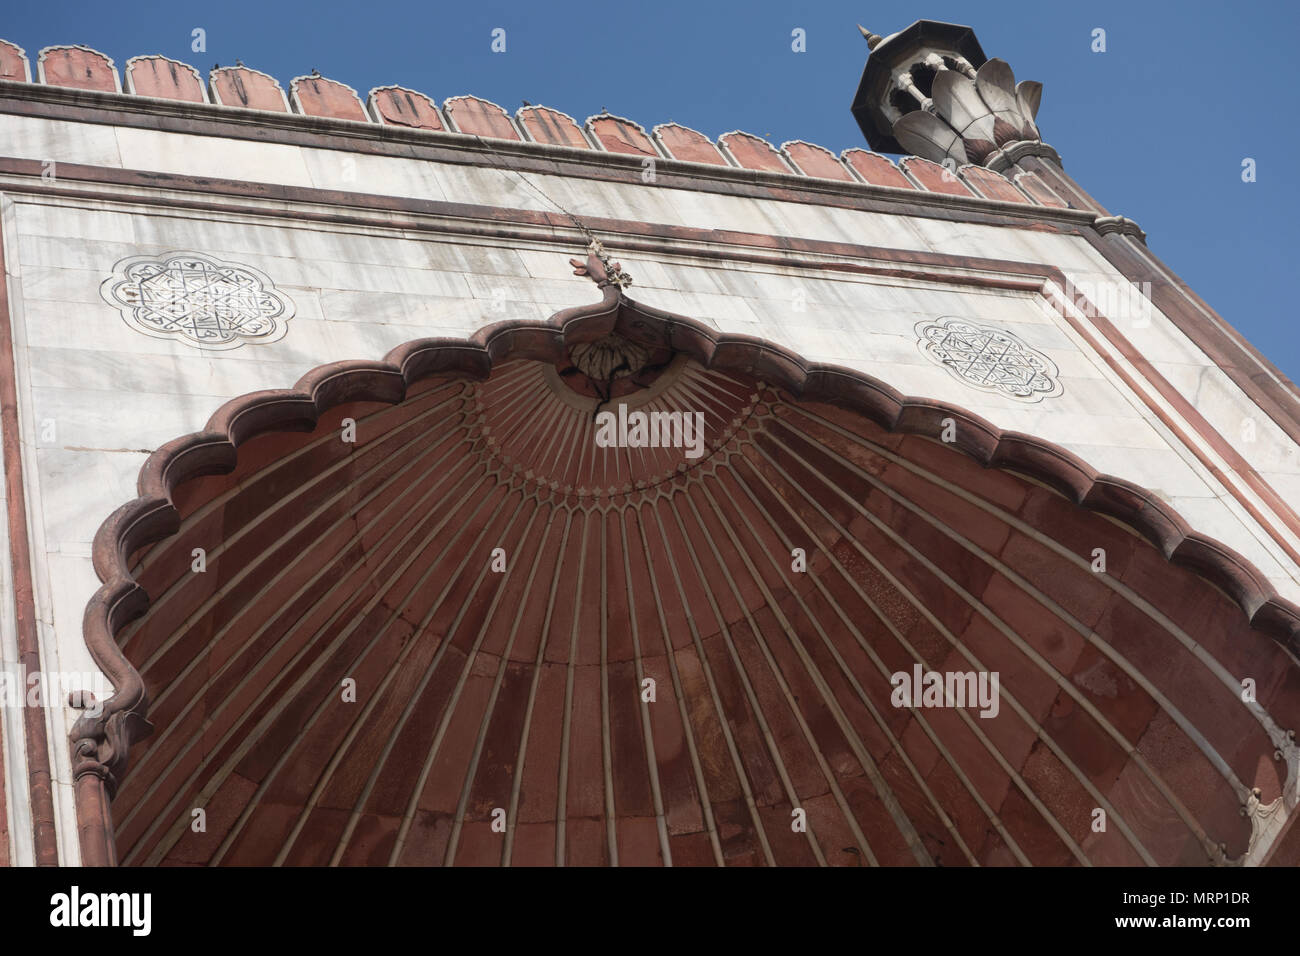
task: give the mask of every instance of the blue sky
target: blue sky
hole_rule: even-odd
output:
[[[1297,316],[1286,284],[1296,273],[1296,213],[1300,211],[1299,140],[1289,97],[1294,78],[1293,38],[1300,32],[1300,5],[1293,2],[1119,2],[1057,3],[928,1],[920,5],[855,2],[682,2],[609,3],[503,2],[274,3],[227,0],[219,4],[101,3],[12,3],[0,23],[0,34],[34,54],[44,45],[80,43],[105,51],[121,66],[132,54],[161,53],[206,69],[239,59],[286,82],[314,68],[363,92],[393,82],[421,90],[439,101],[466,92],[492,99],[512,111],[526,98],[584,118],[605,108],[646,125],[673,120],[714,136],[738,128],[780,141],[802,138],[837,151],[864,143],[848,109],[868,51],[855,23],[886,36],[920,17],[972,25],[987,55],[1007,59],[1018,77],[1045,84],[1038,125],[1075,179],[1111,211],[1135,219],[1147,231],[1150,248],[1292,379],[1300,379],[1300,346],[1290,328]],[[1257,160],[1257,182],[1243,183],[1240,167],[1245,156]],[[491,53],[491,30],[506,29],[506,53]],[[791,30],[806,30],[807,52],[791,52]],[[207,52],[191,52],[191,30],[205,29]],[[1091,52],[1092,30],[1105,29],[1107,52]]]

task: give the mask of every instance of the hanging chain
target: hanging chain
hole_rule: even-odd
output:
[[[474,138],[490,155],[500,157],[501,162],[494,165],[503,172],[512,173],[527,186],[567,217],[588,241],[587,252],[597,257],[604,267],[610,283],[622,288],[629,286],[634,282],[631,274],[624,272],[619,264],[611,260],[602,243],[586,224],[575,214],[547,193],[506,160],[505,156],[483,138],[475,133]]]

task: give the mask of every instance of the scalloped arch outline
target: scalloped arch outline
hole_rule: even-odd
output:
[[[435,375],[452,373],[484,380],[501,361],[524,359],[555,362],[573,345],[615,332],[642,343],[673,348],[708,368],[744,373],[785,390],[799,400],[825,402],[863,415],[887,431],[939,439],[948,418],[957,423],[957,440],[947,443],[986,467],[1015,472],[1045,484],[1079,506],[1125,523],[1160,550],[1170,563],[1193,570],[1235,601],[1252,625],[1295,654],[1300,627],[1300,607],[1279,595],[1255,565],[1227,545],[1198,532],[1151,491],[1124,479],[1099,472],[1060,445],[1023,433],[1003,430],[957,405],[905,395],[872,375],[839,366],[807,362],[795,352],[757,337],[717,332],[696,320],[635,302],[612,283],[599,257],[588,255],[586,269],[604,294],[599,302],[563,310],[544,320],[511,320],[486,326],[466,338],[425,338],[399,345],[378,361],[343,361],[321,365],[305,374],[291,389],[251,392],[224,403],[201,429],[158,447],[142,466],[137,485],[138,497],[115,510],[98,528],[91,555],[102,585],[87,602],[82,635],[92,657],[114,686],[114,694],[102,703],[74,696],[73,707],[92,707],[72,729],[73,768],[83,865],[112,865],[115,860],[109,802],[125,769],[130,743],[148,736],[148,696],[140,675],[122,653],[114,637],[124,625],[147,612],[150,599],[131,574],[127,559],[138,548],[173,535],[181,523],[171,495],[180,484],[205,475],[229,473],[236,466],[239,446],[254,437],[276,431],[311,431],[324,411],[354,401],[402,402],[410,385]]]

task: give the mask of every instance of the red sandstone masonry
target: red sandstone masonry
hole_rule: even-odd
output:
[[[7,80],[21,82],[31,82],[30,64],[24,50],[16,45],[7,41],[0,40],[0,80]]]
[[[468,684],[463,710],[458,712],[447,739],[452,742],[446,753],[452,753],[452,746],[460,748],[454,751],[455,761],[445,764],[446,769],[438,774],[438,784],[430,787],[430,808],[445,814],[453,811],[457,791],[450,789],[448,785],[457,785],[466,780],[466,750],[474,736],[472,728],[482,724],[485,712],[484,681],[480,672],[473,675]],[[1023,701],[1035,716],[1043,717],[1057,693],[1057,684],[1033,668],[1021,663],[1017,652],[1007,649],[1003,640],[987,626],[983,625],[963,633],[975,635],[970,642],[987,665],[997,664],[996,669],[1017,673],[1016,688],[1024,688],[1026,697]],[[1052,722],[1049,728],[1067,753],[1088,772],[1092,767],[1087,760],[1100,760],[1094,779],[1101,774],[1111,775],[1124,765],[1123,753],[1115,750],[1104,737],[1098,736],[1086,718],[1077,711],[1067,711],[1059,708],[1048,717]],[[895,519],[893,507],[877,501],[873,507],[885,509],[877,513],[889,520],[885,523],[901,533],[904,539],[919,547],[923,552],[934,554],[936,563],[945,568],[947,573],[962,572],[953,576],[966,582],[962,586],[969,589],[988,580],[988,574],[979,568],[978,563],[941,550],[950,548],[947,539],[936,530],[907,515]],[[961,725],[949,719],[951,715],[940,712],[934,714],[933,724],[948,743],[950,750],[957,754],[963,771],[969,775],[976,786],[987,795],[990,803],[1000,807],[1000,795],[1009,792],[1006,777],[988,761],[968,762],[965,755],[979,753],[979,745],[969,738],[969,731]],[[149,777],[136,777],[124,787],[121,797],[124,807],[136,807],[134,820],[128,825],[124,824],[120,836],[126,862],[137,862],[157,844],[152,836],[143,844],[135,844],[135,838],[159,811],[158,801],[167,797],[162,785],[155,788]],[[947,469],[956,465],[962,469],[961,487],[972,487],[971,475],[978,476],[975,482],[981,486],[992,477],[1000,477],[1001,482],[1018,487],[1022,499],[1028,486],[1023,480],[1004,473],[1000,475],[977,466],[982,463],[953,459],[952,452],[934,441],[918,441],[914,444],[929,449],[933,460],[945,469],[939,474],[952,474]],[[282,723],[271,729],[258,743],[248,762],[241,764],[238,772],[245,779],[256,782],[263,780],[265,767],[270,758],[293,746],[292,730]],[[245,850],[239,850],[240,843],[224,861],[233,863],[242,862],[266,862],[266,848],[277,846],[284,836],[284,830],[277,821],[265,818],[253,818],[250,824],[250,831],[260,834],[260,847],[249,841],[244,842]],[[1013,766],[1020,766],[1033,735],[1015,721],[1009,710],[1004,712],[1001,723],[989,725],[990,736],[1009,758]],[[611,712],[616,744],[613,751],[615,755],[629,755],[632,759],[629,767],[643,768],[646,763],[642,752],[637,750],[640,738],[636,734],[634,710],[616,708]],[[224,505],[224,513],[219,523],[227,533],[235,525],[231,522],[255,520],[256,516],[244,506],[253,504],[258,508],[264,507],[268,500],[266,496],[254,488],[261,482],[255,478],[247,484],[245,491]],[[647,780],[643,777],[631,778],[615,763],[615,772],[621,787],[619,807],[633,814],[643,814],[647,796]],[[612,640],[609,658],[613,662],[609,671],[610,686],[617,689],[611,699],[619,698],[630,702],[634,695],[626,689],[631,686],[626,662],[630,654],[616,636]],[[1219,786],[1215,793],[1205,792],[1216,801],[1208,810],[1218,814],[1227,814],[1226,821],[1216,818],[1216,833],[1222,832],[1231,837],[1231,848],[1234,853],[1239,849],[1237,838],[1241,831],[1241,819],[1235,816],[1237,805],[1230,795],[1225,799]],[[781,672],[788,675],[796,700],[815,701],[816,694],[806,683],[801,684],[801,676],[788,647],[780,642],[773,642],[772,650]],[[1016,589],[1007,587],[1005,580],[1000,580],[998,585],[1001,589],[995,605],[1005,620],[1014,627],[1019,621],[1019,614],[1031,612],[1033,602],[1026,596],[1017,595]],[[249,553],[231,552],[222,560],[233,561],[236,567],[248,567],[253,555],[260,554],[270,567],[279,567],[279,557],[269,548],[272,538],[259,541],[250,538],[240,547]],[[937,608],[936,613],[943,619],[959,620],[970,611],[962,601],[947,597],[941,589],[936,597],[925,601],[926,605]],[[1079,673],[1079,665],[1070,663],[1076,659],[1079,643],[1077,638],[1071,638],[1069,645],[1057,650],[1047,647],[1042,648],[1043,655],[1057,665],[1060,656],[1059,666],[1066,668],[1066,673]],[[749,647],[742,649],[743,660],[734,668],[720,669],[720,679],[733,685],[742,672],[767,673]],[[173,754],[170,749],[164,752],[158,742],[167,738],[156,738],[153,744],[146,743],[139,748],[139,768],[166,766]],[[1025,548],[1029,540],[1021,538],[1019,557],[1012,563],[1024,577],[1034,580],[1035,568],[1041,569],[1043,562],[1032,546]],[[598,741],[590,737],[583,737],[580,741],[576,737],[573,754],[581,754],[584,762],[575,765],[587,768],[588,774],[598,771],[600,765],[597,748]],[[783,755],[792,773],[799,777],[813,778],[817,772],[804,749],[788,749]],[[301,780],[288,782],[295,785],[304,782],[309,785],[319,773],[320,755],[332,752],[333,746],[309,746],[301,751],[304,757],[295,757],[295,761],[317,759],[317,764],[306,766]],[[301,801],[306,790],[287,787],[268,791],[266,803],[269,807],[294,806],[296,801]],[[592,683],[594,679],[593,668],[585,667],[579,679],[585,682],[581,698],[584,719],[589,718],[591,708],[599,703],[599,692],[595,690]],[[896,468],[882,476],[890,487],[897,488],[928,510],[929,499],[922,494],[919,501],[914,497],[916,481],[905,476],[903,481],[898,481],[899,474]],[[176,701],[188,699],[199,692],[198,688],[191,690],[187,685],[170,692],[170,700],[156,709],[160,726],[170,726],[168,707],[176,707]],[[757,752],[759,734],[752,721],[743,713],[737,715],[736,724],[747,743],[744,748],[747,760],[751,753]],[[911,569],[900,569],[900,576],[910,579],[916,574],[916,587],[909,586],[908,591],[923,599],[933,593],[933,578]],[[153,607],[147,620],[167,634],[175,627],[181,626],[188,614],[173,614],[171,622],[166,622],[158,616],[161,610],[166,615],[165,605],[161,604]],[[222,718],[222,727],[233,728],[248,710],[243,697],[231,699]],[[1144,545],[1150,557],[1163,572],[1159,579],[1152,579],[1145,591],[1167,585],[1171,572],[1161,552]],[[514,685],[507,685],[509,691],[504,693],[500,703],[502,718],[517,722],[511,725],[517,728],[518,711],[510,709],[511,703],[519,700],[525,695],[514,691]],[[338,417],[350,406],[339,406],[322,415],[315,434],[332,432],[337,426]],[[1086,596],[1098,586],[1088,571],[1075,567],[1070,572],[1076,584],[1080,586],[1079,593]],[[306,498],[300,502],[295,500],[288,505],[294,512],[283,517],[285,521],[291,520],[300,512],[306,514],[305,509],[314,507],[320,490],[305,491]],[[187,741],[201,732],[203,715],[195,714],[183,724],[178,724],[172,733],[184,734]],[[780,740],[794,740],[796,736],[785,717],[785,711],[776,711],[771,715]],[[755,527],[760,515],[744,504],[742,495],[727,495],[727,502],[738,502],[745,516],[744,527]],[[611,606],[615,615],[620,617],[626,614],[629,606],[625,600],[626,591],[616,588],[611,595]],[[247,611],[247,620],[251,625],[265,618],[262,607],[244,602],[238,608],[231,606],[230,611]],[[315,475],[320,473],[319,464],[309,459],[296,459],[292,465],[286,462],[285,467],[299,469],[303,475]],[[864,486],[850,476],[847,482],[832,481],[832,486],[851,490],[854,500],[863,499]],[[805,466],[798,464],[799,459],[812,462],[801,449],[797,459],[777,451],[776,455],[786,468],[803,470]],[[169,687],[174,674],[165,667],[161,670],[151,670],[149,676],[155,683]],[[837,749],[842,752],[842,746],[831,737],[825,739],[819,734],[819,747],[824,747],[833,764]],[[294,554],[309,556],[303,559],[315,563],[321,549],[307,549],[290,542],[286,542]],[[311,599],[331,604],[344,589],[336,587],[332,591],[324,588]],[[311,727],[309,733],[323,738],[339,732],[336,726],[320,723]],[[683,793],[681,789],[671,787],[673,765],[665,763],[661,765],[661,780],[668,784],[668,793]],[[693,528],[702,528],[714,539],[720,539],[722,535],[709,529],[716,527],[715,523],[706,517],[703,524],[689,524],[687,534],[691,536]],[[189,775],[200,753],[195,747],[184,759],[180,768],[182,775]],[[208,691],[212,700],[227,700],[231,689],[224,684],[216,684]],[[190,577],[183,577],[187,589],[198,588],[205,593],[213,581],[198,581]],[[237,471],[221,479],[231,486],[241,486],[248,476]],[[1074,793],[1073,789],[1067,792],[1058,790],[1044,796],[1045,801],[1062,800]],[[268,466],[272,470],[263,476],[269,483],[277,483],[280,479],[273,474],[280,469],[273,458]],[[391,636],[393,642],[400,641],[404,643],[410,636],[408,629],[400,626]],[[368,838],[364,838],[348,848],[349,852],[364,853],[369,847]],[[707,577],[715,573],[716,562],[704,555],[705,571],[700,577]],[[1242,755],[1253,759],[1249,766],[1259,763],[1261,741],[1254,739],[1255,752]],[[940,651],[945,648],[936,635],[926,637],[923,643]],[[645,580],[640,566],[634,566],[628,571],[627,580]],[[690,601],[698,607],[705,599],[706,591],[691,591]],[[483,792],[482,799],[488,806],[501,803],[497,794]],[[408,605],[413,616],[417,619],[429,608],[422,603],[418,605]],[[599,586],[596,582],[594,565],[589,564],[587,583],[593,590]],[[828,674],[833,694],[839,698],[843,685],[836,681],[833,674]],[[888,835],[887,830],[878,839],[873,831],[869,831],[873,846],[885,846],[889,845],[882,837]],[[863,420],[859,429],[870,435],[878,434],[878,428]],[[771,618],[764,618],[760,623],[764,632],[775,636],[777,629],[768,626]],[[749,359],[728,362],[728,367],[736,369],[747,368]],[[527,549],[520,549],[525,553],[541,553],[535,536]],[[137,803],[140,794],[151,787],[155,795],[142,803]],[[399,410],[389,410],[384,417],[394,416],[404,421],[411,420]],[[445,686],[452,678],[445,669],[439,672],[438,680]],[[945,805],[950,807],[959,794],[955,791],[944,795]],[[494,740],[487,753],[507,753]],[[484,611],[483,602],[471,604],[471,613],[480,614]],[[1098,708],[1104,712],[1111,710],[1107,699],[1097,701]],[[871,826],[866,822],[871,813],[863,811],[858,814],[865,828]],[[242,449],[256,450],[259,439],[253,438]],[[388,473],[389,464],[385,461],[381,474],[374,475],[372,480],[378,480]],[[1076,592],[1071,589],[1061,600],[1062,606],[1070,606],[1069,596]],[[654,673],[658,665],[651,660],[646,660],[646,670]],[[372,446],[375,454],[386,460],[388,455],[377,446]],[[513,732],[500,738],[512,743],[519,738]],[[970,506],[953,500],[951,505],[961,510],[967,510]],[[625,847],[620,850],[626,860],[632,859],[631,852]],[[265,702],[252,715],[254,720],[264,712]],[[960,659],[954,657],[951,669],[961,669]],[[1015,558],[1007,549],[1001,549],[1003,559]],[[186,641],[195,638],[202,640],[203,635],[191,633],[186,635]],[[323,448],[328,456],[341,454],[330,447]],[[473,633],[478,626],[476,621],[466,628],[466,633]],[[1146,727],[1148,720],[1134,720],[1139,729]],[[871,747],[869,727],[861,732]],[[309,854],[301,859],[304,863],[319,859]],[[1120,711],[1119,717],[1133,716],[1130,709]],[[355,568],[357,561],[343,561],[345,567]],[[331,686],[331,678],[327,674],[321,686]],[[912,804],[907,804],[906,816],[913,817]],[[1057,587],[1055,579],[1050,577],[1049,584],[1039,586]],[[495,655],[499,650],[485,647],[484,652]],[[270,671],[277,671],[279,664],[266,664]],[[1028,847],[1029,840],[1018,835],[1019,842]],[[295,449],[299,440],[296,432],[291,443]],[[255,651],[249,650],[248,660],[256,660]],[[536,604],[531,614],[540,614],[540,604]],[[1058,519],[1058,515],[1047,515],[1048,523]],[[202,530],[197,523],[190,529],[191,533]],[[375,744],[364,746],[363,751],[373,751]],[[817,470],[827,472],[826,466],[817,463]],[[189,861],[191,849],[186,849],[184,859]],[[1122,701],[1120,707],[1130,707],[1132,702]],[[815,450],[816,444],[810,436],[809,446]],[[846,695],[842,698],[848,706],[852,699]],[[583,608],[585,613],[592,613],[590,604]],[[842,841],[838,837],[830,843],[831,847]],[[1112,748],[1106,752],[1100,749],[1103,744]],[[1080,516],[1076,510],[1070,513],[1077,520]],[[788,433],[785,442],[796,441]],[[167,567],[174,567],[176,562],[166,561]],[[815,718],[818,711],[809,709],[809,713]],[[888,553],[889,549],[888,545],[880,549],[883,553]],[[184,792],[178,789],[171,792],[184,796]],[[486,779],[490,781],[501,779],[498,775]],[[555,807],[553,794],[548,806]],[[1265,790],[1265,797],[1269,797],[1274,791]],[[390,435],[392,429],[384,429],[383,434]],[[174,863],[182,857],[168,857]],[[807,784],[801,784],[799,789],[808,790]],[[944,659],[940,657],[931,657],[932,662]],[[944,410],[936,407],[935,411],[942,415]],[[674,801],[672,808],[684,805]],[[1033,612],[1037,619],[1041,619],[1040,612]],[[303,846],[303,852],[307,853],[311,848]],[[720,349],[717,354],[725,354],[726,349]],[[765,549],[761,547],[756,551],[771,550],[770,546]],[[1213,594],[1208,588],[1201,593]],[[1197,720],[1197,726],[1203,726],[1203,721]],[[137,644],[132,651],[142,650]],[[252,694],[257,688],[253,687],[247,693]],[[512,675],[507,677],[507,681],[516,679]],[[709,647],[716,647],[716,638]],[[817,720],[813,719],[814,726],[820,726]],[[168,777],[178,783],[180,778]],[[237,673],[243,674],[243,668],[238,668]],[[258,586],[254,577],[252,587]],[[1047,831],[1036,831],[1042,836]],[[377,731],[383,729],[380,721]],[[1198,789],[1194,795],[1203,795]],[[138,850],[133,849],[134,844],[140,846]],[[1265,753],[1272,749],[1264,746]],[[500,729],[493,727],[492,734]],[[406,367],[407,363],[402,361],[401,366]],[[504,606],[512,606],[508,600]],[[1089,613],[1089,621],[1095,616]],[[919,644],[913,634],[913,642]],[[789,815],[783,808],[783,816]],[[617,530],[612,524],[610,531]],[[846,787],[851,781],[844,780]],[[1131,631],[1139,628],[1127,627]],[[169,748],[177,745],[168,743]],[[1001,661],[1008,661],[1004,667]],[[127,856],[130,850],[134,856]],[[665,536],[665,544],[670,543]],[[1066,581],[1062,574],[1062,584]],[[621,637],[626,642],[626,634]],[[287,648],[281,653],[289,653]],[[405,752],[403,747],[397,752]],[[676,544],[675,536],[671,543]],[[1082,534],[1086,541],[1088,535]],[[261,446],[264,452],[267,446]],[[173,666],[179,661],[172,661]],[[674,328],[685,328],[679,325]]]
[[[1046,185],[1041,182],[1037,177],[1033,177],[1031,182],[1036,182],[1043,188],[1043,196],[1042,201],[1046,202],[1050,205],[1059,206],[1067,205],[1060,201],[1051,190],[1046,188]],[[988,189],[983,188],[983,186],[972,182],[973,188],[977,190],[976,195],[980,192],[982,192],[990,198],[994,198],[990,195],[989,190],[997,191],[1001,186],[997,180],[988,180],[993,184],[988,186]],[[917,160],[913,160],[910,165],[918,165],[924,161]],[[967,176],[968,179],[973,181],[982,177],[976,176]],[[966,195],[966,193],[958,192],[957,195]],[[888,164],[888,161],[881,158],[884,163]],[[1022,198],[1016,201],[1024,202],[1025,200]],[[848,158],[846,157],[844,162],[849,162]],[[128,61],[128,69],[130,64],[133,61]],[[989,173],[988,176],[992,176],[996,174]],[[988,171],[980,171],[983,173],[988,173]],[[815,149],[819,149],[819,147],[812,147]],[[1026,185],[1021,182],[1022,187]],[[130,82],[129,75],[128,77],[128,82]],[[158,59],[166,59],[164,58],[155,58]],[[787,174],[790,171],[786,170]],[[132,92],[130,89],[128,92]]]
[[[853,176],[828,149],[799,140],[783,143],[781,149],[782,153],[793,168],[806,176],[845,181],[853,181]]]
[[[1068,204],[1054,193],[1037,175],[1031,172],[1022,172],[1015,177],[1015,183],[1041,205],[1067,208]]]
[[[607,151],[633,155],[656,156],[660,155],[643,127],[626,118],[605,114],[588,117],[586,128],[596,142]]]
[[[487,137],[517,140],[521,138],[505,110],[496,104],[474,96],[465,95],[448,98],[443,105],[443,110],[455,131]]]
[[[433,100],[421,93],[398,86],[387,86],[371,89],[368,100],[369,113],[374,122],[385,125],[392,125],[431,130],[442,130],[446,128],[439,111]]]
[[[589,142],[574,118],[560,111],[544,106],[529,105],[516,110],[516,123],[532,141],[542,143],[580,148],[590,148]]]
[[[729,164],[717,147],[710,139],[697,131],[675,123],[655,125],[652,132],[654,139],[662,151],[667,155],[678,160],[725,166]]]
[[[919,188],[910,180],[885,156],[857,148],[844,150],[841,156],[842,160],[856,172],[862,180],[872,185],[911,189]]]
[[[198,70],[184,63],[159,55],[136,56],[127,61],[124,68],[125,90],[128,94],[200,103],[208,103],[207,91]]]
[[[972,196],[976,194],[943,166],[918,157],[906,157],[900,161],[900,167],[923,188],[931,192],[962,196]]]
[[[748,169],[787,173],[792,172],[778,152],[766,141],[752,134],[739,131],[723,134],[719,139],[718,144],[723,153],[736,165]]]
[[[51,85],[107,92],[121,92],[120,82],[112,60],[106,55],[87,47],[78,46],[53,46],[42,49],[38,58],[38,71],[39,82]]]
[[[289,107],[283,91],[276,80],[267,74],[245,67],[222,67],[210,71],[210,83],[213,101],[220,105],[289,113]]]
[[[989,199],[1029,204],[1030,200],[999,173],[977,165],[965,165],[959,169],[959,173],[976,192]]]
[[[290,102],[295,111],[306,115],[326,117],[364,122],[369,120],[357,91],[343,83],[315,75],[295,77],[290,83]]]

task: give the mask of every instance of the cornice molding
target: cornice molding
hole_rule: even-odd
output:
[[[503,158],[522,172],[641,183],[644,156],[519,140],[491,139],[449,130],[428,130],[371,122],[131,96],[0,80],[0,112],[77,122],[249,140],[481,166],[501,166]],[[828,197],[884,199],[908,207],[908,214],[924,215],[929,208],[969,213],[1003,212],[1021,221],[1091,222],[1092,217],[1070,209],[875,185],[848,179],[842,181],[806,176],[792,170],[780,172],[656,157],[656,187],[724,192],[743,185],[778,191],[786,201],[825,202]],[[28,105],[22,109],[6,109],[6,101]]]

